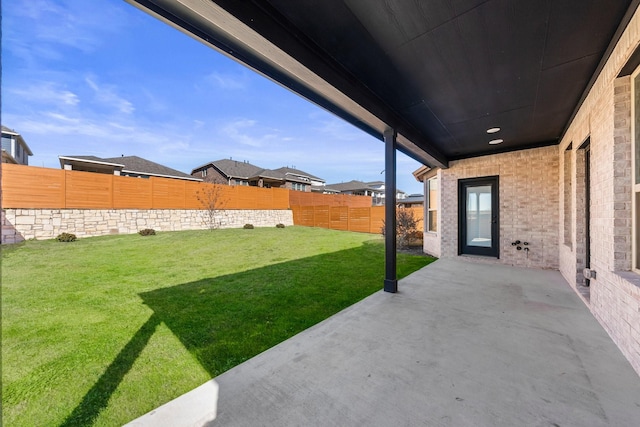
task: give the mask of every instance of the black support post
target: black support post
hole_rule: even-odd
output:
[[[384,292],[397,293],[396,252],[396,147],[396,131],[393,129],[388,129],[384,132],[385,152],[385,269]]]

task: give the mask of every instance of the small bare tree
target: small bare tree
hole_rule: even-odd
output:
[[[196,197],[202,206],[205,212],[205,220],[207,227],[211,230],[217,229],[222,225],[222,221],[220,217],[221,212],[228,201],[224,196],[224,190],[222,186],[218,184],[202,184],[202,188],[196,192]]]
[[[412,211],[408,209],[398,209],[396,212],[396,230],[397,242],[400,247],[408,247],[410,240],[417,232],[417,228],[418,222],[414,216]],[[381,231],[383,236],[385,235],[385,222],[383,219],[383,222]]]

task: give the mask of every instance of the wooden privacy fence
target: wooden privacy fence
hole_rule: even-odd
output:
[[[371,233],[380,233],[383,224],[384,206],[371,207],[371,197],[346,195],[329,195],[296,191],[279,188],[263,188],[244,186],[217,185],[193,181],[153,177],[145,179],[87,172],[52,169],[10,164],[2,164],[2,208],[45,209],[204,209],[203,200],[207,198],[206,193],[216,188],[219,209],[292,210],[295,225],[306,226]],[[422,230],[423,208],[408,208],[419,222],[418,230]]]
[[[206,197],[207,188],[219,187],[218,198],[221,202],[220,207],[224,209],[289,209],[289,191],[285,189],[216,185],[193,181],[152,177],[148,179],[127,177],[87,172],[51,169],[9,164],[2,164],[2,208],[98,209],[203,209],[203,204],[198,198]]]
[[[371,207],[371,198],[363,196],[339,195],[329,195],[288,190],[281,188],[263,188],[244,186],[216,185],[193,181],[154,177],[149,179],[118,176],[114,175],[9,164],[2,164],[2,208],[81,209],[204,209],[203,203],[199,201],[213,188],[218,188],[219,207],[223,209],[262,209],[271,210],[288,209],[293,205],[315,205],[365,207]]]
[[[337,230],[371,233],[381,233],[385,216],[385,206],[363,207],[333,206],[292,206],[291,207],[293,215],[294,224],[303,226],[327,228]],[[418,223],[417,230],[423,231],[423,208],[405,208],[405,210],[412,212]]]
[[[289,197],[290,206],[338,206],[361,207],[371,207],[372,203],[372,200],[370,196],[359,196],[344,194],[325,194],[309,192],[291,191]]]

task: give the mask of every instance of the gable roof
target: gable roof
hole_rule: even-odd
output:
[[[237,178],[248,179],[264,169],[247,162],[230,159],[219,159],[221,160],[212,161],[193,169],[192,173],[205,168],[210,165],[214,167],[228,178]]]
[[[384,185],[384,182],[380,181],[364,182],[357,180],[353,180],[345,183],[327,184],[325,188],[341,192],[352,191],[364,190],[375,191],[381,191],[376,186]],[[404,193],[401,189],[396,189],[396,193]]]
[[[182,179],[196,181],[201,181],[201,179],[195,178],[187,174],[182,172],[137,156],[126,156],[106,158],[102,158],[90,155],[71,155],[67,156],[59,156],[61,167],[66,163],[71,163],[75,165],[80,165],[85,164],[95,166],[99,166],[105,169],[119,170],[125,173],[130,173],[138,175],[152,176]]]
[[[353,180],[345,183],[327,184],[326,187],[340,192],[348,191],[367,190],[374,190],[370,186],[371,183],[367,183],[357,180]]]
[[[288,167],[283,167],[276,169],[266,169],[252,164],[246,161],[241,161],[230,159],[221,159],[204,164],[192,170],[192,174],[209,166],[213,166],[229,179],[230,178],[250,179],[267,178],[273,179],[308,183],[309,181],[295,177],[297,175],[313,180],[325,182],[323,179],[297,169]]]
[[[276,170],[266,169],[262,169],[256,173],[252,176],[249,178],[268,178],[273,179],[280,180],[284,181],[286,178],[285,174],[280,171]]]
[[[124,164],[123,172],[141,174],[154,176],[175,177],[193,180],[196,179],[190,175],[172,168],[165,166],[137,156],[123,156],[119,157],[107,158],[102,159],[107,162],[119,163]]]
[[[316,181],[320,181],[325,182],[325,180],[316,176],[310,174],[304,171],[298,169],[288,167],[282,167],[274,170],[282,173],[285,175],[289,174],[292,175],[296,175],[308,177],[310,179]]]

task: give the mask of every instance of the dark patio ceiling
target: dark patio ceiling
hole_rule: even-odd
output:
[[[207,0],[126,0],[135,4],[307,98],[379,138],[386,127],[397,129],[399,149],[430,166],[446,166],[450,160],[557,143],[640,0],[273,0],[267,1]],[[489,145],[488,141],[498,138],[505,140],[501,145]],[[491,127],[501,127],[498,133],[486,134]]]

